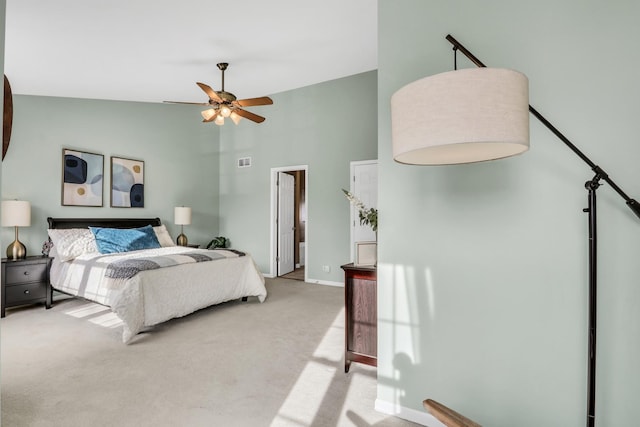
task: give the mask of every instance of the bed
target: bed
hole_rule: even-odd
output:
[[[263,277],[249,254],[227,249],[208,250],[175,245],[159,218],[49,218],[49,235],[53,243],[50,254],[52,258],[50,277],[52,288],[61,292],[86,299],[109,307],[124,322],[122,339],[127,344],[143,329],[178,317],[182,317],[206,307],[228,301],[253,297],[263,302],[267,295]],[[131,233],[138,230],[153,234],[157,238],[150,249],[138,249],[134,246],[121,253],[118,249],[101,253],[104,243],[99,232],[111,232],[116,235]]]

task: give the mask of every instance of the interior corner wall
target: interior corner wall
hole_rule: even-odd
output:
[[[306,262],[307,276],[311,282],[343,282],[343,273],[339,266],[349,262],[349,204],[340,189],[349,187],[349,161],[375,159],[377,155],[377,71],[364,73],[272,95],[273,105],[249,108],[253,112],[267,118],[261,125],[243,119],[238,126],[226,123],[221,130],[220,171],[220,229],[233,246],[250,252],[263,272],[270,273],[270,176],[272,168],[307,165],[308,169],[306,246],[309,254]],[[251,156],[253,165],[248,168],[237,168],[237,159]],[[324,271],[321,266],[328,266],[330,271]]]
[[[495,427],[583,426],[587,418],[588,232],[586,183],[595,173],[531,115],[531,150],[519,157],[468,165],[428,167],[400,165],[392,161],[390,112],[389,101],[394,92],[416,79],[453,69],[453,50],[445,35],[451,34],[488,66],[517,69],[529,76],[530,102],[613,178],[631,197],[640,197],[638,135],[640,131],[637,71],[640,67],[640,52],[635,45],[640,38],[640,5],[636,2],[585,2],[581,0],[520,2],[508,0],[460,1],[380,0],[379,6],[379,191],[378,404],[383,406],[423,412],[422,399],[434,398],[483,425]],[[636,279],[640,276],[640,222],[607,184],[598,191],[598,301],[596,426],[619,427],[637,424],[637,397],[640,393],[640,288]],[[457,66],[466,68],[474,66],[460,53]]]
[[[199,118],[199,109],[188,106],[132,102],[14,95],[13,131],[10,145],[2,166],[2,198],[28,200],[32,207],[31,227],[20,227],[20,240],[27,246],[27,255],[40,255],[43,242],[47,236],[47,217],[160,217],[175,239],[180,232],[179,227],[173,224],[173,206],[190,206],[193,210],[192,224],[184,227],[190,243],[205,244],[218,233],[218,162],[219,134],[217,126],[204,126]],[[103,207],[61,206],[62,172],[62,148],[78,150],[104,155]],[[145,208],[110,208],[110,159],[111,155],[144,161]],[[13,241],[13,228],[2,228],[2,244]]]

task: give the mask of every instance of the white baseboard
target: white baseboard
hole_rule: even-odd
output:
[[[344,282],[340,282],[328,281],[324,280],[309,279],[305,282],[310,283],[324,285],[338,287],[344,287]]]
[[[344,283],[342,282],[328,281],[324,280],[308,279],[309,280],[304,280],[308,283],[325,285],[330,286],[340,287],[344,287]],[[272,274],[268,273],[263,273],[264,278],[276,278],[276,276]]]
[[[446,426],[429,413],[407,408],[402,406],[378,399],[375,400],[375,410],[379,412],[401,418],[428,427],[446,427]]]

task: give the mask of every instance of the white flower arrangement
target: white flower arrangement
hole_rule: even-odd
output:
[[[378,223],[378,210],[374,208],[367,208],[364,203],[348,191],[344,189],[342,190],[346,197],[358,210],[360,222],[361,225],[369,225],[373,231],[377,233]]]

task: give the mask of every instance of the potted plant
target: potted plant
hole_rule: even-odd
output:
[[[361,225],[366,225],[370,226],[375,233],[377,238],[378,220],[378,210],[375,208],[367,208],[364,203],[351,193],[345,189],[341,189],[347,198],[358,210],[359,219]]]
[[[377,240],[378,218],[378,210],[372,207],[367,208],[361,200],[345,189],[341,189],[347,198],[354,206],[358,211],[359,219],[361,225],[366,225],[370,226],[376,237],[376,242],[356,242],[355,259],[353,264],[357,266],[370,265],[376,266],[377,262]]]
[[[226,248],[228,241],[227,237],[222,236],[218,236],[213,238],[206,247],[206,249]]]

